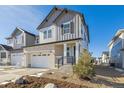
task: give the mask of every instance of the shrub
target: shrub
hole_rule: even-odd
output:
[[[85,78],[90,79],[91,79],[91,78],[94,74],[94,66],[92,62],[91,63],[92,59],[90,54],[85,48],[82,52],[81,56],[79,58],[78,63],[73,67],[74,75],[75,73],[78,77],[79,75],[79,78],[87,79]]]

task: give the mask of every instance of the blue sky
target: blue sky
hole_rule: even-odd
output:
[[[123,28],[124,28],[124,6],[57,6],[59,7],[72,9],[80,12],[84,14],[86,22],[87,23],[89,27],[90,37],[90,47],[89,45],[90,52],[93,52],[93,55],[96,56],[100,56],[102,51],[104,51],[108,50],[108,49],[107,45],[114,35],[118,29]],[[36,28],[49,12],[53,7],[54,6],[0,6],[0,43],[6,44],[6,42],[4,38],[9,36],[17,26],[22,28],[33,33],[38,34],[38,31],[36,31]]]

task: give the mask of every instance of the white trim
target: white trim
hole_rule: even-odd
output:
[[[69,24],[69,33],[64,33],[63,31],[63,35],[66,35],[71,34],[71,24],[72,20],[64,23],[62,23],[62,25],[66,25]]]
[[[74,53],[76,53],[75,57],[76,55],[76,63],[78,63],[79,55],[79,42],[76,42],[76,46],[75,44],[76,50],[75,48],[76,52]]]

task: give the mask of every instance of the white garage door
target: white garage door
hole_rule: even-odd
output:
[[[54,56],[53,54],[33,54],[31,58],[31,67],[39,67],[43,68],[41,67],[46,68],[54,68],[54,59],[55,61]]]
[[[23,61],[23,53],[12,53],[11,56],[11,61],[12,65],[17,65],[15,66],[19,65],[18,66],[20,65],[20,67]]]

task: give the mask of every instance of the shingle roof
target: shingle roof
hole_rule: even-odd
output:
[[[0,44],[0,46],[1,46],[6,50],[11,51],[9,50],[13,50],[14,49],[10,46],[4,45],[5,44]]]
[[[29,32],[19,27],[15,28],[23,31],[24,31],[24,32],[33,36],[35,36],[35,34]]]
[[[14,33],[16,33],[14,32],[18,30],[26,33],[33,36],[37,36],[36,35],[25,30],[19,27],[16,27],[12,34],[8,37],[5,39],[9,39],[12,38],[13,34]]]

